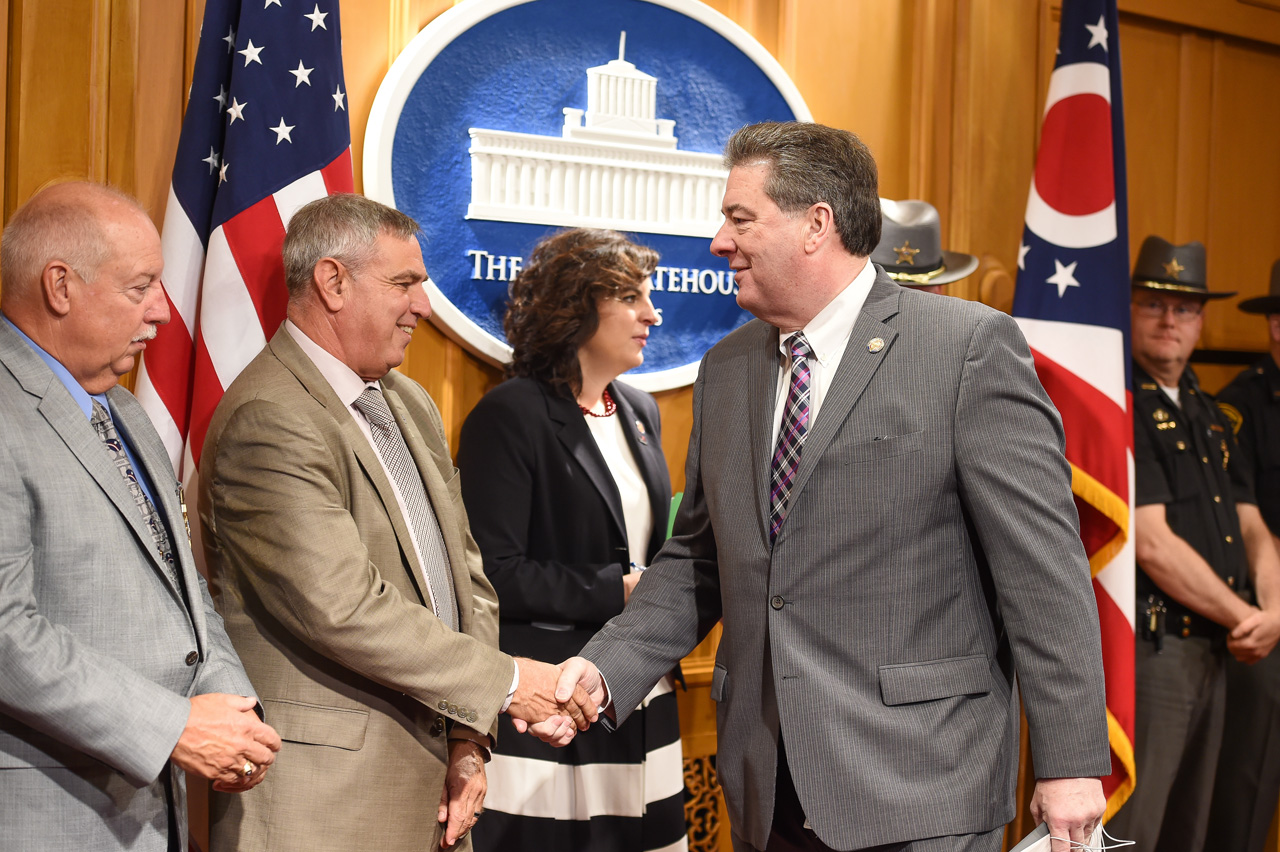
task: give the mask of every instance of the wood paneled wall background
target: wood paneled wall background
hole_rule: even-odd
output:
[[[951,286],[952,294],[1008,308],[1043,101],[1054,57],[1061,0],[707,0],[754,35],[793,77],[818,121],[857,131],[876,153],[885,197],[929,199],[941,212],[946,246],[978,255],[983,262],[975,276]],[[1179,243],[1198,238],[1207,244],[1210,287],[1241,290],[1241,299],[1266,291],[1268,270],[1280,248],[1280,0],[1120,0],[1132,255],[1149,232]],[[52,179],[81,178],[110,181],[143,199],[160,225],[204,0],[0,0],[0,39],[7,48],[0,83],[5,122],[0,138],[0,197],[5,218],[36,189]],[[342,5],[345,67],[355,163],[361,163],[365,125],[375,92],[390,63],[416,32],[453,4],[450,0],[346,0]],[[440,406],[452,441],[471,406],[500,378],[498,371],[463,351],[433,327],[420,327],[401,369],[427,387]],[[688,660],[689,693],[682,695],[686,755],[703,756],[714,752],[714,710],[706,695],[713,653],[709,642]],[[1201,345],[1205,350],[1263,351],[1267,343],[1262,320],[1236,312],[1233,300],[1210,306]],[[666,449],[676,490],[682,489],[691,391],[684,389],[660,394]],[[1198,367],[1207,388],[1220,388],[1240,367],[1206,364]],[[728,827],[712,815],[698,839],[699,848],[712,848]]]

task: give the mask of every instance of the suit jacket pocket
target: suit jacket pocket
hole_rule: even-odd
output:
[[[718,664],[714,666],[713,677],[710,689],[710,696],[713,701],[719,702],[723,700],[728,673],[727,668]]]
[[[923,430],[900,435],[880,437],[848,446],[841,451],[840,458],[846,464],[859,464],[876,461],[915,452],[923,447]]]
[[[267,723],[275,728],[282,740],[299,743],[328,746],[349,750],[359,750],[363,745],[369,717],[368,711],[338,708],[283,700],[263,699]]]
[[[989,658],[984,655],[972,655],[915,663],[883,665],[878,668],[881,695],[884,705],[893,706],[935,700],[962,695],[985,695],[991,691],[991,676]]]

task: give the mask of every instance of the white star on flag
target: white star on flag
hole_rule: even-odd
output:
[[[220,158],[216,151],[211,146],[209,157],[201,160],[205,163],[209,165],[209,173],[211,176],[218,167]]]
[[[1025,270],[1025,258],[1030,250],[1030,246],[1025,244],[1020,244],[1017,265],[1020,270]]]
[[[292,142],[290,134],[292,130],[296,126],[286,125],[282,116],[278,126],[269,129],[277,134],[276,144],[278,145],[281,141],[287,141]]]
[[[1074,274],[1078,261],[1074,261],[1066,267],[1055,257],[1054,261],[1056,272],[1046,280],[1046,283],[1055,284],[1058,288],[1059,297],[1063,298],[1068,287],[1080,287],[1079,282],[1075,279]]]
[[[328,13],[321,13],[317,3],[312,13],[302,16],[312,21],[312,32],[318,27],[328,30],[325,23]]]
[[[272,4],[282,8],[281,4],[281,0],[265,0],[264,9],[269,8]]]
[[[264,47],[254,45],[251,38],[246,49],[237,52],[245,56],[245,68],[252,62],[256,62],[261,65],[262,63],[259,56]]]
[[[219,184],[227,180],[227,172],[229,167],[229,163],[223,162],[220,168],[219,175]]]
[[[345,93],[342,92],[340,85],[335,89],[335,93],[331,96],[335,102],[335,111],[341,109],[345,111],[345,107],[344,103]]]
[[[224,41],[228,43],[228,54],[234,49],[235,38],[236,36],[234,29],[229,27],[228,35],[222,39]]]
[[[1098,23],[1095,25],[1084,25],[1091,35],[1090,41],[1086,48],[1091,48],[1094,46],[1101,45],[1105,51],[1109,51],[1108,42],[1108,32],[1105,25],[1105,16],[1100,16]]]
[[[303,82],[310,86],[312,82],[308,79],[310,74],[315,68],[306,68],[300,59],[298,68],[295,70],[288,71],[296,77],[295,88],[299,87]]]
[[[220,86],[219,94],[212,99],[216,100],[220,106],[220,111],[224,111],[226,108],[226,93],[225,86]]]
[[[247,102],[241,103],[233,96],[232,104],[227,111],[230,116],[230,120],[229,124],[233,124],[237,119],[244,120],[243,110],[247,106]]]

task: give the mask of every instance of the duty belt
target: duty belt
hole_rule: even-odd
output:
[[[1145,602],[1139,602],[1138,618],[1140,635],[1144,639],[1154,642],[1157,654],[1162,651],[1163,640],[1166,635],[1178,638],[1200,637],[1215,640],[1222,640],[1227,632],[1226,628],[1200,615],[1173,601],[1167,601],[1158,595],[1148,594]]]

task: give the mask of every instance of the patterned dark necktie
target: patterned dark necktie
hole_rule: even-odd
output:
[[[94,399],[90,422],[103,442],[111,458],[124,479],[146,527],[150,534],[157,553],[175,587],[185,596],[185,591],[178,572],[168,531],[155,507],[140,484],[106,408]]]
[[[382,393],[377,388],[367,387],[352,405],[368,419],[375,446],[398,488],[417,543],[435,614],[454,630],[459,628],[457,601],[451,577],[449,559],[438,520],[429,502],[422,479],[396,422]]]
[[[770,520],[770,543],[774,541],[786,516],[789,496],[800,462],[801,451],[808,429],[810,417],[810,374],[809,359],[813,354],[810,345],[802,332],[797,332],[787,339],[787,346],[791,354],[790,382],[777,442],[771,465]]]

